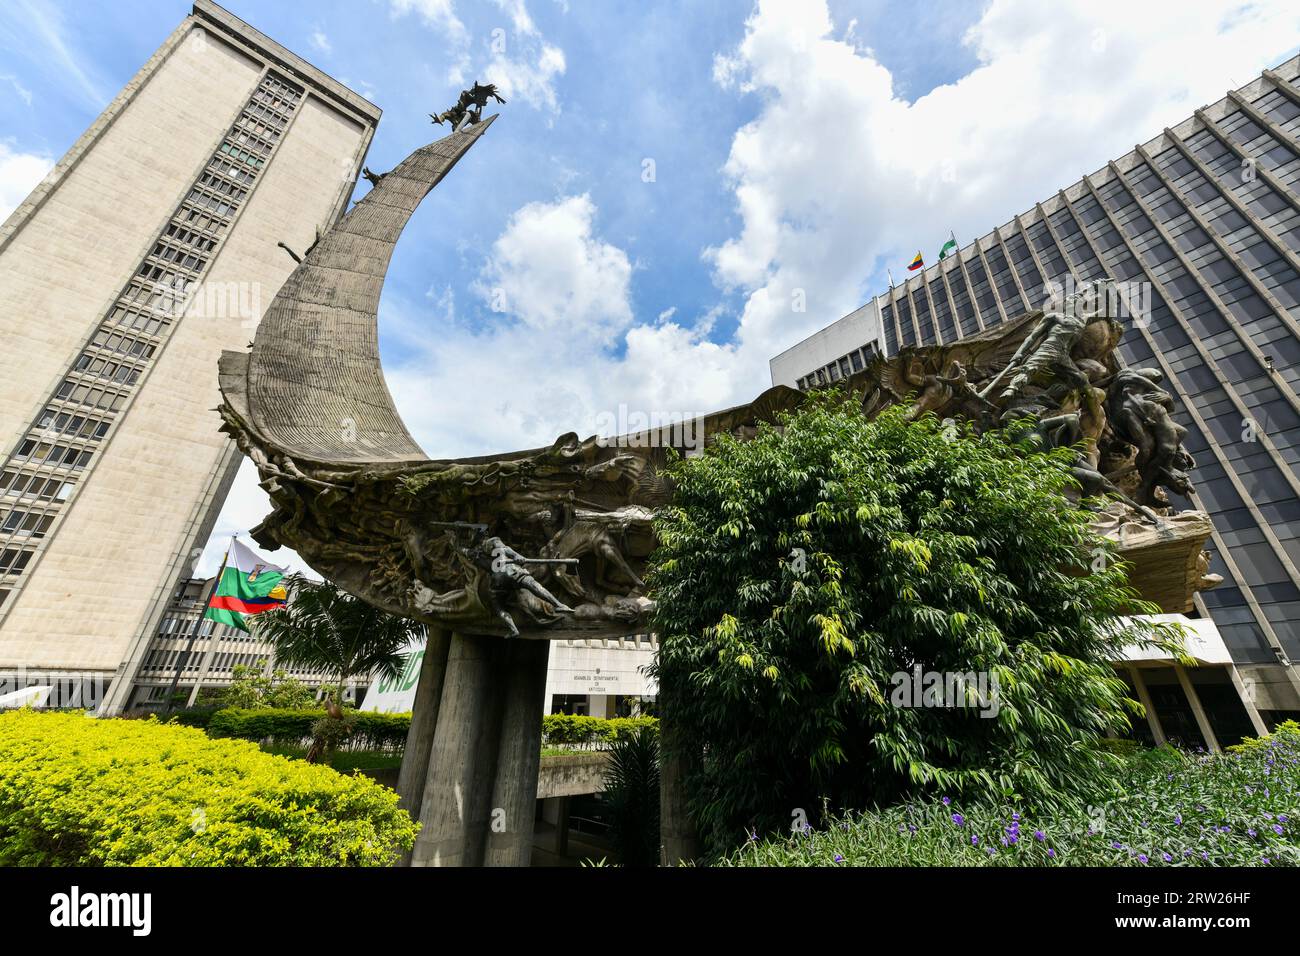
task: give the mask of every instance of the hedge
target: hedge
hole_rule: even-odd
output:
[[[326,767],[266,754],[249,742],[211,739],[201,731],[151,720],[93,720],[83,715],[17,710],[0,713],[0,865],[77,866],[321,866],[388,865],[413,844],[417,826],[397,805],[397,794],[362,776],[344,776]]]
[[[647,717],[607,719],[580,715],[550,714],[543,717],[543,741],[547,744],[598,744],[611,742],[637,727],[657,727],[657,718]]]
[[[274,745],[293,745],[310,738],[312,725],[322,714],[318,710],[239,709],[228,708],[217,711],[206,719],[206,729],[212,737],[230,737],[253,741],[269,741]],[[657,719],[649,717],[606,719],[579,715],[550,714],[543,717],[543,744],[548,745],[598,745],[611,742],[637,726],[657,726]],[[365,711],[356,713],[356,730],[347,745],[349,749],[402,750],[410,723],[410,714],[383,714]]]
[[[216,738],[227,737],[253,741],[269,740],[273,745],[294,745],[312,737],[312,725],[324,715],[324,710],[272,709],[268,708],[248,709],[225,708],[214,713],[208,721],[206,729],[209,735]],[[356,722],[354,732],[347,742],[348,749],[385,750],[401,750],[404,746],[410,722],[410,714],[387,714],[362,711],[350,713]]]

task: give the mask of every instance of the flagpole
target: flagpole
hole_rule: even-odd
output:
[[[211,590],[205,603],[203,611],[196,622],[196,626],[187,643],[184,652],[178,659],[164,703],[163,716],[171,714],[173,697],[178,687],[179,679],[188,662],[201,631],[213,598],[220,585],[236,536],[232,535],[231,540]],[[215,632],[216,621],[212,630]]]

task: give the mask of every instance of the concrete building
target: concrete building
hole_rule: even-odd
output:
[[[1129,152],[872,299],[866,306],[771,360],[773,383],[806,388],[836,379],[844,363],[833,353],[863,339],[874,317],[885,355],[906,346],[949,343],[1038,308],[1077,281],[1111,276],[1143,296],[1119,350],[1127,364],[1161,369],[1179,405],[1177,421],[1189,430],[1184,444],[1196,459],[1194,497],[1178,505],[1205,510],[1214,520],[1212,569],[1226,578],[1220,587],[1196,596],[1198,615],[1214,622],[1241,682],[1240,696],[1271,721],[1300,710],[1300,462],[1300,114],[1300,60],[1294,58],[1207,106]],[[1183,682],[1174,671],[1152,676],[1144,665],[1141,674],[1171,687],[1166,719],[1181,707]],[[1194,682],[1227,680],[1210,668],[1192,672]]]
[[[217,582],[215,577],[187,579],[178,585],[135,672],[131,695],[124,700],[123,707],[128,712],[156,710],[163,708],[175,680],[176,693],[186,695],[180,706],[194,706],[202,692],[228,686],[235,677],[235,668],[242,666],[269,675],[279,670],[313,688],[318,688],[330,678],[323,670],[281,666],[275,661],[274,646],[250,633],[205,619],[203,615]],[[370,680],[350,681],[345,691],[345,699],[359,700]]]
[[[7,301],[0,328],[0,564],[0,676],[40,683],[73,671],[105,684],[120,675],[107,704],[120,708],[179,583],[188,579],[239,464],[231,441],[219,433],[217,363],[221,350],[244,348],[273,295],[295,264],[277,242],[302,252],[345,208],[380,115],[380,109],[208,0],[201,0],[0,230],[0,283]]]

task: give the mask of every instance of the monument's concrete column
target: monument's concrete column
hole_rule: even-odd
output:
[[[456,633],[451,638],[437,721],[434,731],[419,819],[422,827],[412,854],[411,866],[471,866],[480,864],[490,810],[488,806],[495,777],[494,754],[499,741],[501,674],[508,644],[500,639],[471,637]]]
[[[451,632],[445,628],[429,627],[412,717],[398,779],[399,805],[415,819],[419,820],[435,730],[437,725],[451,640]]]
[[[491,802],[493,816],[488,831],[485,864],[491,866],[527,866],[530,862],[535,815],[545,688],[550,646],[549,640],[513,640],[508,643],[507,678],[494,785]]]

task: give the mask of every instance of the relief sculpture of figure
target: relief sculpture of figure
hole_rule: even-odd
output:
[[[1160,387],[1164,375],[1157,369],[1124,369],[1117,373],[1111,383],[1107,397],[1107,411],[1110,425],[1116,436],[1137,448],[1135,465],[1142,480],[1138,498],[1144,505],[1163,506],[1156,488],[1163,486],[1184,497],[1192,490],[1187,471],[1195,463],[1181,445],[1187,430],[1173,420],[1174,401],[1172,396]]]

